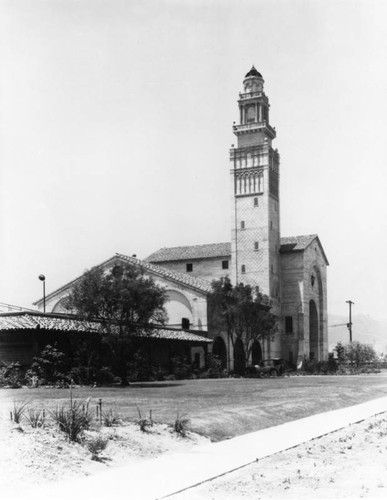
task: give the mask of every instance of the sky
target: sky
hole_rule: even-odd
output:
[[[118,252],[143,258],[162,247],[230,241],[231,216],[229,174],[229,149],[236,141],[231,124],[239,119],[237,101],[244,76],[253,63],[262,74],[271,106],[270,119],[278,134],[273,146],[279,149],[281,160],[281,235],[318,234],[328,257],[328,312],[347,315],[346,299],[354,301],[353,312],[387,318],[386,216],[387,212],[387,98],[387,2],[366,0],[17,0],[0,0],[0,302],[33,308],[32,303],[43,295],[39,274],[45,274],[47,294]]]

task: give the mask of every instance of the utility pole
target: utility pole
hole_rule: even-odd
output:
[[[350,344],[352,341],[352,305],[354,305],[354,302],[350,300],[349,300],[345,302],[349,304],[349,322],[347,325],[349,331],[350,339]]]

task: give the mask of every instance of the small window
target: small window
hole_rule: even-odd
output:
[[[258,201],[258,197],[254,197],[254,207],[258,207],[259,203]]]
[[[187,263],[186,266],[186,272],[192,272],[193,270],[193,264],[191,263]]]
[[[259,242],[255,241],[257,242],[254,242],[254,250],[259,250]]]
[[[241,229],[245,229],[245,221],[241,221]]]
[[[270,221],[270,229],[273,229],[273,223],[274,222]]]
[[[244,264],[243,266],[242,264],[241,269],[242,274],[245,274],[246,270],[246,266]]]
[[[229,261],[227,260],[223,261],[222,262],[222,269],[229,269]]]
[[[188,330],[189,328],[190,330],[190,322],[188,318],[183,317],[182,320],[182,329]]]
[[[285,319],[285,332],[288,333],[293,333],[293,317],[291,316],[286,316]]]
[[[272,263],[271,266],[271,273],[274,273],[274,268]]]

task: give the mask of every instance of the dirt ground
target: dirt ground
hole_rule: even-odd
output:
[[[139,426],[133,422],[127,422],[122,425],[114,427],[102,427],[97,431],[88,432],[85,438],[95,436],[99,431],[109,439],[106,449],[100,454],[98,461],[92,459],[92,455],[86,447],[76,443],[69,443],[64,434],[50,421],[42,428],[33,429],[24,419],[19,426],[12,423],[4,414],[0,420],[0,498],[11,498],[12,494],[21,494],[30,486],[97,474],[109,468],[117,467],[156,457],[162,454],[185,451],[198,444],[209,443],[208,439],[188,431],[186,438],[176,434],[170,426],[156,423],[146,432],[141,431]],[[8,496],[3,496],[5,491]]]
[[[387,498],[387,414],[383,414],[278,454],[174,496],[175,500],[291,499]],[[90,452],[84,446],[67,442],[64,435],[51,423],[41,429],[34,429],[25,421],[19,426],[11,423],[8,416],[3,414],[0,423],[0,490],[2,498],[8,498],[32,485],[96,474],[109,468],[122,466],[167,453],[186,451],[197,445],[208,443],[207,439],[192,433],[186,438],[177,435],[167,425],[161,424],[154,425],[149,432],[142,432],[137,424],[131,423],[112,428],[102,428],[102,432],[109,438],[107,448],[101,455],[99,461],[92,460]]]
[[[225,500],[252,499],[256,500],[271,499],[358,499],[362,498],[373,499],[387,499],[387,414],[383,414],[277,454],[172,497],[176,500]]]

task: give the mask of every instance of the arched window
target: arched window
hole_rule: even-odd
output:
[[[254,207],[258,207],[258,202],[259,204],[258,200],[258,197],[254,197]]]

